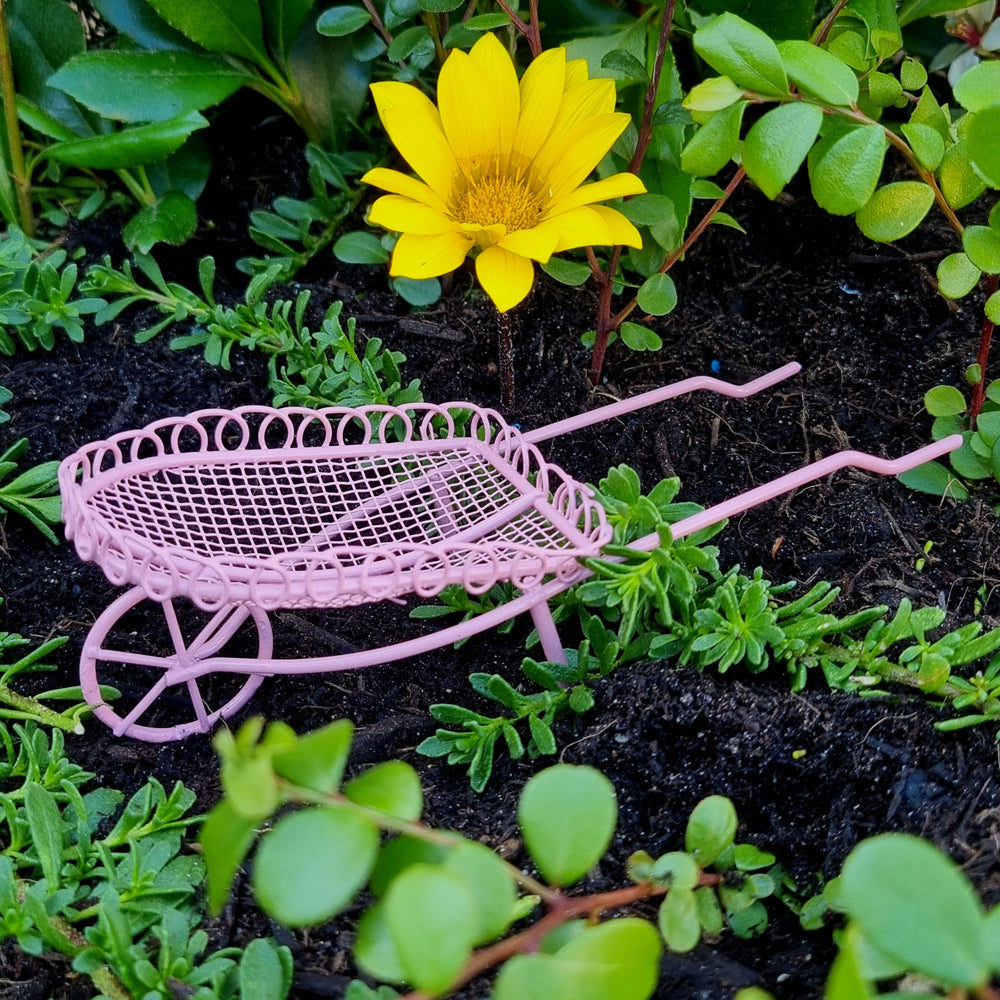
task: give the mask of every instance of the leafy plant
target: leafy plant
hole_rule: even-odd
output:
[[[61,499],[58,493],[57,472],[59,463],[55,461],[42,463],[21,473],[7,483],[1,482],[18,468],[19,460],[27,450],[29,443],[27,438],[21,438],[0,454],[0,508],[24,517],[33,525],[53,544],[59,544],[53,528],[61,522]]]
[[[292,977],[289,951],[261,938],[244,949],[230,948],[205,956],[209,936],[198,928],[197,891],[205,872],[198,856],[182,851],[183,833],[199,817],[189,815],[195,795],[178,782],[169,794],[153,777],[125,803],[123,793],[105,786],[82,792],[94,776],[71,763],[65,756],[61,731],[55,730],[50,739],[32,722],[8,729],[0,724],[0,795],[0,932],[0,940],[11,938],[28,954],[55,952],[66,956],[76,974],[88,976],[100,994],[120,1000],[175,996],[180,988],[193,998],[285,997]]]
[[[251,882],[258,902],[273,918],[295,927],[332,920],[367,887],[374,900],[362,913],[353,952],[358,966],[376,981],[407,984],[423,994],[443,995],[496,968],[492,997],[509,1000],[543,984],[554,998],[578,997],[585,982],[588,996],[643,1000],[655,990],[662,944],[680,952],[694,948],[705,931],[717,935],[727,926],[746,937],[762,930],[768,917],[761,901],[774,894],[773,855],[735,842],[737,818],[731,801],[714,795],[698,804],[687,823],[684,847],[656,858],[639,851],[630,859],[627,886],[587,895],[567,892],[604,856],[616,828],[617,807],[612,783],[592,767],[561,764],[541,771],[525,784],[517,810],[523,842],[540,877],[530,876],[476,841],[420,823],[424,797],[417,774],[401,760],[382,763],[343,781],[353,730],[346,719],[300,737],[281,722],[266,727],[260,719],[216,738],[225,798],[208,814],[201,833],[212,907],[222,906],[239,867],[256,844]],[[601,920],[603,912],[643,899],[661,898],[656,929],[638,916]],[[541,908],[545,910],[523,929],[512,930],[514,923]],[[276,817],[263,837],[257,830]]]
[[[900,480],[909,487],[938,496],[948,496],[960,501],[970,497],[969,486],[977,482],[1000,483],[1000,447],[996,446],[1000,433],[1000,380],[994,380],[985,387],[982,409],[973,422],[971,415],[971,404],[956,386],[938,385],[925,394],[924,407],[933,418],[932,435],[936,441],[951,432],[963,434],[963,444],[947,457],[951,468],[938,461],[929,462],[899,476]],[[971,366],[966,373],[966,380],[974,386],[981,381],[978,366]]]
[[[57,670],[56,666],[43,662],[47,657],[67,641],[67,636],[59,636],[46,641],[9,664],[0,664],[0,718],[23,720],[30,720],[79,735],[83,733],[82,719],[90,713],[90,706],[84,701],[81,688],[77,686],[48,690],[29,695],[13,689],[9,683],[19,675]],[[30,640],[16,633],[0,632],[0,656],[30,644]],[[43,703],[48,701],[69,701],[69,706],[60,712]],[[102,686],[102,697],[114,700],[119,694],[114,688]]]
[[[0,240],[0,354],[10,356],[20,349],[31,351],[40,349],[51,350],[55,344],[56,330],[62,330],[75,344],[83,341],[86,318],[92,316],[108,305],[104,300],[93,296],[75,297],[79,269],[75,262],[67,262],[67,252],[61,248],[38,254],[32,244],[18,228],[10,227]]]
[[[282,262],[275,261],[249,281],[244,303],[233,307],[217,303],[214,295],[215,263],[209,256],[198,262],[202,297],[178,284],[166,281],[153,258],[139,255],[135,267],[152,285],[141,284],[128,260],[117,271],[108,259],[87,271],[86,288],[115,298],[94,317],[98,325],[112,320],[137,301],[153,303],[164,318],[136,334],[136,341],[142,344],[176,323],[191,323],[192,331],[172,338],[171,349],[201,348],[207,363],[228,369],[233,346],[262,352],[269,357],[269,383],[278,406],[290,403],[310,406],[383,404],[400,405],[421,400],[418,381],[403,384],[398,364],[406,359],[401,353],[383,349],[379,338],[370,338],[360,352],[356,342],[355,321],[349,317],[345,328],[340,321],[343,302],[335,302],[328,308],[316,333],[304,325],[310,292],[300,292],[295,301],[280,299],[269,306],[263,297],[282,271]]]

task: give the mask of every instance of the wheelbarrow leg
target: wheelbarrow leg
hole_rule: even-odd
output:
[[[564,664],[568,662],[563,645],[559,637],[548,602],[544,599],[531,606],[530,613],[540,640],[546,661]]]

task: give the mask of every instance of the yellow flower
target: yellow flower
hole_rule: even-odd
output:
[[[563,48],[546,50],[530,64],[519,82],[508,52],[495,37],[486,33],[468,53],[456,49],[448,57],[439,75],[436,106],[414,85],[382,81],[371,86],[379,114],[388,135],[419,179],[389,168],[374,168],[362,180],[391,193],[377,198],[368,217],[372,223],[400,233],[390,264],[390,274],[418,279],[441,275],[456,269],[470,252],[477,249],[476,272],[481,285],[502,313],[517,305],[530,291],[534,276],[533,260],[545,263],[553,253],[584,246],[620,244],[641,247],[639,232],[620,212],[594,203],[646,191],[634,173],[620,173],[589,184],[583,183],[626,127],[630,116],[615,112],[615,86],[610,79],[589,79],[584,60],[567,61]]]

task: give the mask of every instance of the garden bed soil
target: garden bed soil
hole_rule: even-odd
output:
[[[548,457],[584,482],[595,482],[619,462],[636,467],[647,490],[664,476],[680,476],[683,498],[708,505],[846,446],[894,457],[928,441],[929,423],[920,403],[929,386],[959,379],[978,347],[978,300],[951,306],[934,292],[933,267],[953,239],[932,223],[897,245],[873,247],[851,222],[818,213],[804,191],[773,203],[745,188],[730,207],[749,232],[713,226],[675,271],[681,301],[673,315],[653,322],[664,350],[644,355],[613,346],[597,390],[584,377],[588,356],[578,337],[592,322],[595,296],[541,279],[516,315],[517,420],[527,429],[715,367],[738,383],[797,359],[803,372],[762,395],[741,401],[700,393],[544,445]],[[560,760],[596,765],[615,783],[621,818],[612,848],[588,882],[593,889],[621,885],[628,854],[679,849],[688,813],[704,795],[727,794],[741,817],[738,837],[773,852],[804,888],[836,873],[854,843],[881,830],[908,831],[931,839],[960,863],[988,904],[1000,899],[1000,785],[993,729],[936,732],[942,712],[918,695],[875,701],[827,690],[819,676],[795,696],[781,673],[704,675],[660,662],[623,666],[598,687],[593,711],[557,726]],[[762,569],[772,581],[829,582],[841,588],[840,613],[872,604],[940,605],[952,627],[980,616],[986,629],[1000,625],[999,531],[986,494],[962,505],[911,492],[894,480],[846,470],[736,518],[718,538],[722,564]],[[485,792],[471,792],[464,770],[418,756],[414,747],[435,728],[427,707],[442,700],[477,705],[466,678],[473,671],[498,672],[516,682],[527,626],[521,621],[510,635],[485,634],[463,646],[361,671],[268,680],[233,724],[255,712],[305,731],[345,716],[357,726],[351,768],[394,757],[413,763],[425,784],[428,822],[462,831],[525,864],[514,815],[526,779],[547,760],[513,762],[501,754]],[[196,352],[170,352],[167,336],[137,347],[131,333],[151,315],[137,311],[87,333],[86,342],[4,361],[0,381],[15,394],[2,442],[29,437],[31,463],[61,458],[93,439],[199,408],[269,402],[264,359],[236,350],[231,372],[208,367]],[[416,315],[388,291],[383,271],[339,264],[328,253],[297,278],[312,291],[311,326],[338,297],[360,332],[406,354],[404,377],[420,379],[426,399],[498,404],[495,315],[463,270],[439,305]],[[69,544],[51,545],[22,520],[7,518],[0,569],[2,627],[39,641],[55,634],[71,637],[56,655],[62,683],[74,683],[77,657],[89,626],[117,593],[96,567],[80,562]],[[819,998],[833,953],[829,930],[806,934],[782,904],[770,901],[771,927],[752,942],[725,935],[684,956],[665,956],[657,997],[724,1000],[739,986],[760,983],[779,998]],[[188,247],[156,255],[170,275],[195,287],[194,261],[209,252],[219,260],[223,298],[240,299],[243,285],[232,261],[255,250],[244,238],[247,212],[281,193],[302,193],[295,145],[272,123],[259,159],[220,160],[201,204],[202,228]],[[67,738],[68,753],[103,784],[133,792],[151,773],[166,785],[183,780],[207,810],[219,796],[216,762],[207,736],[159,746],[116,737],[92,720],[83,736]],[[214,948],[272,932],[294,949],[296,998],[340,997],[349,979],[354,910],[323,928],[290,934],[258,913],[243,879],[222,917],[209,923]],[[416,635],[429,628],[392,604],[317,615],[275,614],[278,654],[315,657],[336,648]],[[84,998],[89,988],[59,959],[27,960],[8,945],[0,953],[0,998]],[[94,258],[124,256],[110,229],[97,226],[70,234]],[[482,983],[462,996],[486,995]]]

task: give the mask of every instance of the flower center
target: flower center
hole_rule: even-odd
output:
[[[504,176],[483,177],[467,189],[458,199],[456,215],[460,221],[485,227],[500,224],[505,226],[508,233],[532,228],[538,220],[541,211],[537,200],[523,180]]]

